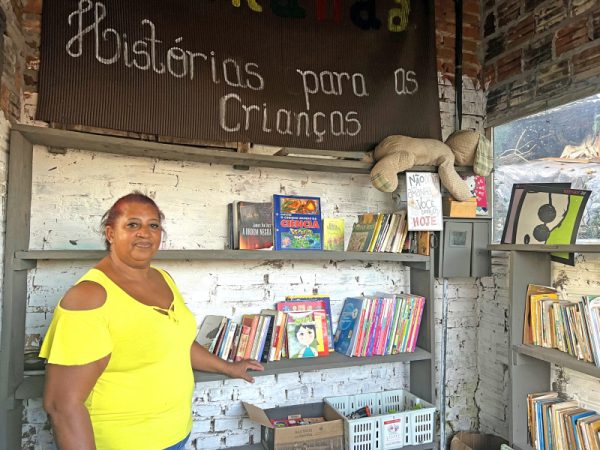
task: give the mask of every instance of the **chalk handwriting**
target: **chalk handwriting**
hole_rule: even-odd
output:
[[[365,77],[360,73],[355,73],[351,75],[346,72],[341,72],[323,71],[318,74],[311,70],[306,70],[296,69],[296,72],[301,76],[305,99],[306,109],[310,111],[310,96],[320,92],[326,95],[331,95],[340,96],[344,94],[344,85],[347,92],[350,87],[353,94],[358,97],[368,96]]]
[[[265,102],[261,106],[254,104],[245,104],[240,96],[234,93],[229,93],[221,98],[219,102],[219,125],[224,131],[229,132],[247,131],[260,126],[263,132],[268,133],[275,132],[281,135],[304,136],[312,138],[318,143],[323,142],[324,136],[330,133],[335,136],[355,136],[361,131],[362,126],[358,118],[358,113],[354,111],[345,112],[335,111],[327,114],[319,111],[315,112],[297,112],[281,108],[276,111],[271,111]]]
[[[202,71],[210,71],[210,80],[217,85],[222,81],[232,87],[254,90],[264,90],[265,84],[257,63],[252,62],[240,63],[232,58],[225,58],[221,62],[213,50],[208,53],[191,51],[184,48],[183,36],[176,38],[171,46],[166,46],[162,40],[158,39],[156,25],[147,19],[140,20],[140,26],[144,31],[144,38],[132,42],[128,40],[127,34],[121,33],[113,28],[102,26],[108,14],[105,5],[101,2],[94,3],[90,0],[79,0],[78,9],[68,16],[68,24],[76,27],[76,34],[67,41],[65,48],[68,55],[75,58],[82,56],[84,39],[93,39],[94,45],[95,59],[102,64],[110,65],[121,62],[125,67],[146,71],[151,70],[159,75],[168,74],[176,78],[188,78],[193,81]],[[84,16],[91,16],[92,21],[90,25],[84,26]]]

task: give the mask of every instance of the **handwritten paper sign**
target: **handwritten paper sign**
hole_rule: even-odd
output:
[[[281,146],[346,150],[370,150],[387,135],[397,134],[440,139],[440,127],[436,68],[433,0],[147,0],[134,2],[119,0],[44,0],[42,23],[41,62],[37,119],[64,124],[75,124],[181,138],[228,142],[248,142]]]
[[[406,172],[407,205],[408,227],[409,230],[429,230],[434,231],[443,229],[442,210],[442,206],[439,175],[434,173],[416,172]]]

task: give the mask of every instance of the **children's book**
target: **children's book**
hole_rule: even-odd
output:
[[[481,215],[483,216],[488,215],[488,206],[486,184],[485,177],[478,175],[469,175],[462,177],[467,184],[470,190],[472,196],[476,198],[476,215]]]
[[[343,218],[323,218],[323,228],[324,236],[323,249],[330,251],[344,251],[344,228],[345,226]]]
[[[346,251],[368,251],[369,246],[373,237],[377,223],[378,215],[368,213],[359,215],[358,220],[353,226],[352,232],[350,238]]]
[[[288,349],[288,355],[289,359],[317,357],[318,355],[317,326],[313,311],[288,311],[287,329]]]
[[[285,296],[285,302],[295,302],[295,305],[287,305],[293,310],[295,306],[296,310],[300,308],[308,310],[324,309],[326,313],[328,346],[329,352],[333,352],[334,348],[333,344],[334,338],[332,327],[332,320],[330,302],[330,297],[325,295],[313,294],[309,295],[305,295]]]
[[[237,208],[237,238],[239,249],[259,250],[262,249],[272,249],[273,245],[273,206],[271,202],[258,203],[254,202],[239,201],[234,203]]]
[[[321,216],[321,206],[319,197],[312,197],[285,195],[274,194],[274,210],[275,250],[322,250],[323,246],[323,228]]]
[[[334,338],[334,345],[335,351],[353,357],[352,352],[359,332],[360,318],[361,312],[363,308],[364,298],[357,297],[355,298],[346,298],[339,317],[338,324]]]

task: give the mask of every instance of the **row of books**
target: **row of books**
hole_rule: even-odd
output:
[[[370,213],[359,215],[357,221],[353,226],[348,245],[347,251],[382,252],[401,252],[408,232],[408,228],[406,218],[406,210],[402,210],[397,212],[372,214]]]
[[[349,240],[347,251],[366,252],[388,252],[397,253],[404,252],[424,254],[428,256],[430,252],[431,231],[408,231],[407,210],[401,210],[392,213],[362,214],[358,216],[358,220],[353,226],[352,233]]]
[[[228,220],[229,248],[234,249],[249,249],[253,250],[264,249],[287,250],[323,250],[323,222],[321,214],[321,203],[318,197],[284,195],[274,194],[272,202],[254,202],[236,201],[228,205]],[[343,233],[341,239],[343,251]]]
[[[319,197],[290,196],[275,194],[272,202],[258,202],[236,201],[228,204],[228,226],[229,248],[234,249],[265,250],[321,250],[344,251],[345,225],[343,218],[321,218],[321,203]],[[346,251],[363,252],[409,252],[429,255],[431,231],[408,231],[407,214],[406,209],[395,212],[385,213],[367,213],[359,215],[352,231]]]
[[[524,344],[531,344],[549,348],[554,348],[567,353],[581,360],[592,363],[600,368],[600,296],[584,296],[578,301],[571,301],[560,299],[557,290],[551,287],[529,284],[527,293],[523,340]]]
[[[544,392],[528,394],[528,434],[529,444],[537,450],[600,450],[600,415],[593,410],[583,408],[575,401],[562,399],[557,392]]]
[[[243,314],[240,325],[225,316],[213,315],[206,316],[202,323],[196,340],[212,353],[228,361],[237,361],[245,359],[253,359],[263,362],[275,361],[285,358],[300,358],[326,356],[333,350],[333,337],[329,296],[308,295],[304,296],[288,296],[285,301],[276,303],[275,309],[264,309],[258,314]]]
[[[409,294],[382,294],[375,296],[364,296],[345,299],[334,339],[334,350],[349,356],[363,356],[386,355],[408,352],[414,352],[426,298],[417,295]]]

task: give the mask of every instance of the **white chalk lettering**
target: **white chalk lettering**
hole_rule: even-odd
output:
[[[348,82],[353,94],[358,97],[368,96],[365,77],[360,73],[356,73],[351,76],[346,72],[321,71],[318,76],[313,70],[306,70],[296,69],[296,72],[301,76],[306,109],[310,111],[310,96],[319,93],[326,95],[331,95],[340,96],[344,94],[344,79]]]
[[[395,81],[395,90],[398,95],[412,95],[417,92],[419,87],[416,78],[416,73],[411,70],[406,71],[402,68],[398,68],[394,73]]]
[[[260,127],[264,133],[276,133],[283,135],[312,137],[317,143],[323,142],[326,136],[355,136],[360,132],[362,127],[357,112],[351,111],[344,114],[340,111],[325,113],[320,111],[312,112],[303,111],[297,112],[282,108],[271,110],[265,102],[261,105],[251,104],[245,104],[239,94],[231,93],[222,97],[219,101],[219,122],[221,129],[227,132],[247,131]]]
[[[93,50],[96,61],[106,65],[120,63],[127,68],[154,72],[160,75],[167,74],[177,79],[188,78],[193,81],[202,71],[202,66],[198,63],[207,63],[210,57],[210,80],[215,84],[219,84],[222,78],[229,86],[258,91],[265,89],[265,82],[260,72],[258,64],[251,62],[240,63],[233,58],[221,59],[211,50],[208,57],[206,52],[195,52],[184,48],[182,36],[176,38],[169,48],[163,40],[159,39],[155,24],[147,19],[140,20],[143,39],[129,41],[126,33],[122,33],[114,28],[104,26],[107,16],[107,7],[101,1],[80,0],[76,10],[69,14],[67,21],[70,26],[76,28],[73,36],[66,42],[65,49],[68,55],[74,58],[82,57],[84,50],[84,39],[94,39]],[[88,26],[83,25],[92,21]]]

